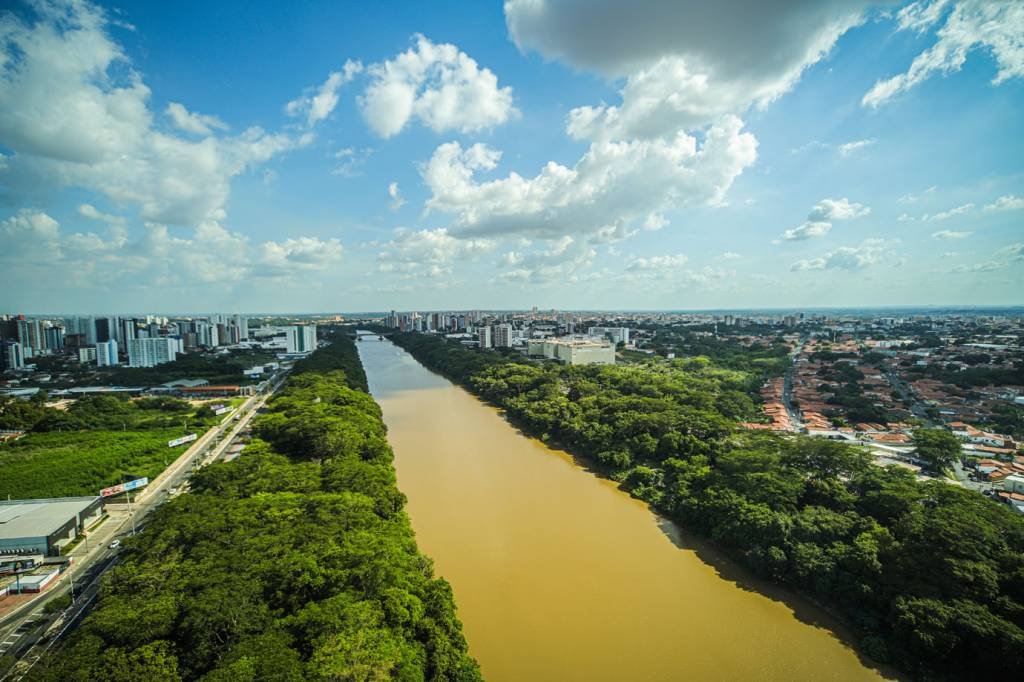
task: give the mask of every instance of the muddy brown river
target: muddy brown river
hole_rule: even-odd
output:
[[[372,393],[381,406],[394,452],[399,486],[409,499],[407,507],[421,550],[434,560],[437,573],[451,582],[470,649],[490,681],[577,680],[882,680],[880,672],[866,666],[837,633],[844,632],[816,607],[762,583],[616,488],[615,484],[591,474],[566,455],[520,433],[493,409],[445,379],[427,370],[406,352],[373,336],[358,343]]]

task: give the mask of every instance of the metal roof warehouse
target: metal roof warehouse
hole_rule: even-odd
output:
[[[101,496],[24,500],[0,501],[0,555],[23,554],[41,554],[49,556],[59,555],[62,547],[71,541],[86,527],[101,517],[103,509]]]

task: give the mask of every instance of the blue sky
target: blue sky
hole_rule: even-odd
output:
[[[1021,304],[1024,287],[1024,4],[976,0],[885,4],[862,2],[720,3],[515,0],[505,3],[118,3],[36,2],[14,6],[0,21],[0,309],[10,312],[343,311],[428,308],[700,308],[942,304]]]

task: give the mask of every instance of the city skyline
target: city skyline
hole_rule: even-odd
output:
[[[1024,5],[986,2],[810,3],[778,7],[737,1],[698,13],[686,3],[588,4],[595,22],[570,21],[566,7],[515,0],[501,4],[411,6],[396,16],[369,5],[297,10],[278,6],[122,6],[53,2],[15,6],[0,17],[4,66],[0,84],[0,310],[33,315],[227,310],[259,315],[302,307],[310,312],[440,309],[696,310],[1012,306],[1024,303],[1024,193],[1019,113],[1024,106]]]

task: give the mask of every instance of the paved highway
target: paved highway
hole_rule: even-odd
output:
[[[141,530],[149,513],[168,499],[170,490],[180,491],[185,488],[195,468],[208,464],[223,456],[227,448],[248,425],[253,417],[284,381],[283,373],[272,380],[271,388],[264,394],[250,397],[234,412],[217,425],[211,428],[132,500],[130,514],[128,501],[105,505],[109,517],[86,536],[88,540],[81,543],[68,554],[73,563],[60,579],[58,586],[49,589],[11,612],[0,621],[0,656],[14,658],[15,662],[6,670],[0,670],[0,682],[21,679],[40,657],[73,629],[92,605],[103,574],[117,563],[119,550],[109,547],[114,540],[121,540]],[[54,598],[71,592],[73,582],[76,600],[66,611],[50,614],[45,613],[44,605]]]

